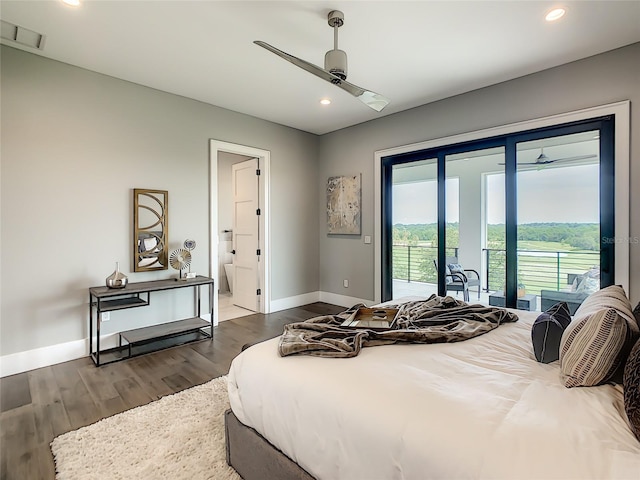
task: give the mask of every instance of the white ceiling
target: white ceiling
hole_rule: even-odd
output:
[[[68,7],[60,1],[1,0],[0,16],[3,20],[46,35],[44,50],[21,47],[7,40],[2,43],[77,66],[317,134],[322,134],[496,83],[501,82],[640,41],[640,1],[564,1],[568,14],[556,23],[544,22],[544,14],[558,3],[551,1],[235,1],[172,1],[82,0],[81,7]],[[322,67],[325,52],[333,47],[333,33],[325,18],[332,9],[344,11],[345,23],[339,30],[339,47],[348,53],[350,82],[388,97],[392,102],[379,114],[340,89],[300,69],[252,43],[258,39]],[[324,107],[318,103],[322,97],[332,98],[332,104]]]

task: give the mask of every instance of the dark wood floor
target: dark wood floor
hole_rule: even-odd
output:
[[[283,325],[321,315],[341,312],[345,308],[323,303],[313,304],[266,315],[258,314],[222,322],[215,328],[213,340],[204,340],[168,349],[97,368],[88,357],[18,374],[0,379],[0,478],[8,480],[53,480],[55,476],[53,459],[49,445],[56,436],[96,422],[101,419],[150,402],[168,394],[172,394],[228,373],[232,359],[240,352],[243,345],[276,337],[282,333]]]

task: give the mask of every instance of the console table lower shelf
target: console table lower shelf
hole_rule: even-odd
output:
[[[120,332],[118,336],[119,347],[103,350],[100,353],[99,366],[109,363],[126,359],[167,348],[211,337],[211,335],[202,329],[210,329],[210,323],[197,317]],[[92,357],[95,363],[99,364],[96,354],[92,353]]]
[[[114,290],[103,287],[91,287],[90,292],[90,313],[89,317],[90,341],[90,355],[94,363],[98,366],[130,358],[162,349],[206,338],[213,338],[213,330],[212,323],[200,317],[200,286],[209,286],[210,305],[213,305],[213,278],[198,276],[196,278],[183,281],[162,280],[129,284],[123,290]],[[197,316],[124,331],[117,333],[119,346],[100,350],[101,316],[103,312],[140,307],[149,305],[151,292],[179,289],[186,287],[195,287],[194,309]],[[96,334],[96,349],[93,345],[94,317]],[[213,319],[213,307],[210,308],[210,318]],[[146,293],[146,299],[140,296]]]

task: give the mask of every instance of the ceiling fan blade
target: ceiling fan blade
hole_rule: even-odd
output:
[[[384,107],[390,103],[387,98],[374,92],[369,91],[348,82],[326,70],[311,63],[289,54],[263,41],[255,40],[254,44],[260,46],[308,72],[341,88],[357,98],[366,105],[377,111],[381,111]]]
[[[574,161],[592,158],[596,158],[598,156],[595,154],[591,154],[589,155],[585,155],[570,157],[561,158],[553,160],[553,162],[557,162]]]
[[[524,162],[517,162],[517,165],[544,165],[556,162],[554,160],[550,160],[548,161],[544,161]],[[500,163],[497,164],[499,165],[506,165],[506,163],[502,162]]]
[[[389,99],[377,93],[370,91],[364,89],[344,80],[339,79],[339,82],[331,82],[357,98],[366,105],[379,112],[383,109],[390,103]]]
[[[518,162],[517,165],[545,165],[558,162],[576,161],[581,160],[592,158],[596,158],[598,156],[595,154],[591,154],[589,155],[585,155],[555,159],[551,160],[546,160],[542,161],[538,160],[531,162]],[[500,163],[497,165],[505,165],[505,163]]]
[[[540,156],[537,161],[531,162],[518,162],[518,165],[545,165],[560,162],[574,161],[592,158],[598,157],[594,154],[589,155],[585,155],[570,157],[554,159],[540,160]],[[545,156],[544,158],[549,158]]]
[[[334,75],[328,71],[311,63],[289,54],[263,41],[256,40],[253,43],[260,46],[299,67],[329,82],[334,83],[341,81],[340,77]]]

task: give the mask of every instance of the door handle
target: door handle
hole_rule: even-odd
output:
[[[234,249],[230,252],[235,255],[236,253],[235,249]]]

